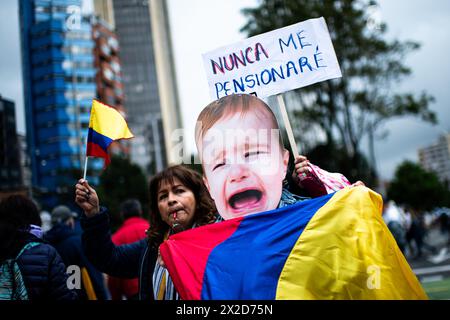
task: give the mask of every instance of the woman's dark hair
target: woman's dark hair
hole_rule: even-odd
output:
[[[177,179],[194,194],[196,202],[196,210],[194,214],[194,222],[199,226],[210,224],[214,222],[217,218],[217,210],[215,204],[206,187],[200,174],[182,165],[174,165],[155,175],[151,180],[149,185],[150,199],[150,229],[148,234],[149,242],[152,247],[156,248],[164,241],[164,237],[170,227],[162,220],[158,208],[158,192],[162,183],[166,183],[173,184],[175,179]]]
[[[13,258],[15,253],[18,253],[19,249],[25,244],[24,242],[27,235],[26,231],[30,224],[41,226],[41,221],[38,209],[35,203],[30,199],[21,195],[13,195],[3,199],[0,203],[0,262],[1,262],[8,258]]]

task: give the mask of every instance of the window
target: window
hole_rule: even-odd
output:
[[[117,49],[118,51],[118,41],[114,38],[109,38],[108,40],[108,44],[112,49],[116,51]]]
[[[66,70],[74,68],[75,69],[85,69],[92,68],[93,66],[91,62],[83,61],[78,61],[64,60],[62,64],[63,69]]]
[[[68,142],[71,147],[74,147],[78,146],[78,139],[76,137],[73,137],[69,138]]]
[[[70,46],[66,46],[62,48],[62,50],[64,53],[68,53],[76,55],[81,54],[91,54],[92,52],[92,48],[88,47],[81,47],[76,45],[72,45]]]
[[[91,91],[76,91],[75,95],[76,99],[77,100],[92,99],[95,97],[95,93]],[[73,94],[74,93],[70,90],[71,91],[65,91],[64,95],[67,100],[71,100],[74,99]]]
[[[62,68],[66,70],[67,69],[71,69],[73,65],[72,61],[66,60],[64,62],[63,60],[62,67]]]
[[[112,71],[108,69],[104,69],[103,74],[106,79],[112,81],[114,78],[113,72]]]
[[[69,83],[92,83],[94,82],[94,78],[93,77],[83,76],[66,76],[65,79],[66,82]]]
[[[65,38],[67,39],[74,40],[90,40],[91,38],[91,37],[90,33],[86,32],[84,32],[70,31],[65,34]]]
[[[40,6],[36,6],[35,8],[35,12],[38,13],[47,13],[49,12],[49,8],[47,7]]]
[[[115,73],[119,73],[121,69],[119,64],[115,61],[112,61],[110,65],[111,65],[111,67]]]

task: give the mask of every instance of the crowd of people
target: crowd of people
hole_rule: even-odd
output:
[[[447,250],[450,243],[450,236],[449,234],[450,226],[447,212],[441,211],[433,213],[427,212],[422,212],[410,207],[397,205],[394,201],[385,199],[383,211],[383,219],[394,237],[399,247],[406,257],[414,260],[433,257],[439,253],[439,250]],[[440,232],[443,239],[445,239],[444,243],[431,243],[430,234],[434,230]]]
[[[49,213],[45,211],[39,212],[37,204],[30,198],[20,195],[14,195],[4,199],[0,203],[0,271],[0,300],[107,300],[136,299],[138,290],[137,285],[137,279],[118,279],[108,276],[97,269],[86,256],[82,243],[82,236],[83,232],[78,215],[66,205],[58,205]],[[142,218],[142,211],[140,202],[135,199],[128,199],[121,204],[122,225],[113,235],[114,242],[118,244],[130,243],[145,237],[145,233],[149,226],[148,221]],[[78,278],[71,281],[72,266],[78,272],[73,275]]]

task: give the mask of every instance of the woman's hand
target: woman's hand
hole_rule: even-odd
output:
[[[298,182],[299,183],[305,178],[307,174],[311,172],[311,170],[309,166],[309,160],[304,156],[300,155],[295,158],[295,168],[292,175],[294,180]]]
[[[88,218],[93,216],[97,214],[100,210],[99,205],[99,199],[95,190],[91,187],[89,185],[87,181],[81,178],[76,185],[75,196],[75,202],[84,210],[85,214]]]
[[[308,192],[309,195],[314,198],[317,197],[322,196],[327,194],[327,190],[324,184],[316,175],[312,170],[309,160],[304,156],[299,155],[295,159],[295,168],[293,174],[294,181],[296,181],[299,186]]]

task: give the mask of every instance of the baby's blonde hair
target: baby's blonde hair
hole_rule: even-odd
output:
[[[253,95],[245,94],[232,94],[221,98],[212,102],[204,108],[198,117],[195,132],[195,137],[197,148],[200,155],[201,151],[201,142],[207,131],[213,127],[215,123],[219,121],[220,119],[230,117],[239,112],[243,118],[247,112],[260,110],[262,114],[268,116],[272,124],[271,129],[275,129],[279,130],[279,126],[274,114],[268,105],[262,100]],[[280,148],[284,148],[282,137],[280,132],[279,139]]]

